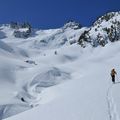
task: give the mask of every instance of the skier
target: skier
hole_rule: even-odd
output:
[[[111,72],[112,82],[115,83],[115,76],[117,73],[114,68],[111,70]]]

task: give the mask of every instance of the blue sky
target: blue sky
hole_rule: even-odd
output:
[[[112,11],[120,11],[120,0],[0,0],[0,24],[4,23],[8,23],[11,21],[16,21],[20,22],[25,21],[29,21],[32,25],[33,27],[37,28],[41,28],[45,29],[50,28],[57,28],[62,26],[65,22],[70,20],[74,20],[81,23],[83,26],[87,26],[91,25],[94,20],[96,20],[97,17],[102,15],[107,12]]]

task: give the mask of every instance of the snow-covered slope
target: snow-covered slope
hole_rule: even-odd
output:
[[[119,89],[119,84],[112,85],[110,76],[110,72],[112,68],[116,68],[117,72],[117,76],[120,76],[119,69],[119,61],[120,39],[116,38],[117,39],[113,40],[118,42],[106,42],[105,47],[98,46],[102,44],[92,45],[97,40],[96,36],[100,33],[99,40],[102,40],[101,34],[106,34],[108,38],[103,40],[109,41],[109,34],[111,34],[113,28],[110,29],[110,33],[107,34],[100,29],[104,28],[109,27],[110,23],[112,25],[115,18],[118,22],[120,17],[119,12],[117,12],[106,21],[100,18],[90,28],[81,28],[78,24],[74,22],[70,22],[66,24],[62,27],[58,29],[42,30],[33,30],[31,35],[27,38],[21,37],[17,37],[14,35],[15,29],[11,28],[10,25],[1,25],[0,30],[2,36],[0,40],[0,107],[0,119],[13,120],[24,120],[28,119],[33,120],[40,120],[38,119],[47,120],[90,120],[88,119],[97,120],[119,120],[119,111],[120,107],[119,100],[120,98],[118,93]],[[101,26],[95,29],[98,24]],[[120,31],[117,28],[117,33]],[[17,30],[20,31],[21,27]],[[119,34],[117,34],[120,38]],[[117,80],[119,81],[119,77]]]
[[[74,43],[78,40],[79,36],[86,28],[78,29],[73,28],[74,24],[70,23],[69,22],[69,27],[67,24],[63,27],[58,29],[46,30],[34,30],[34,33],[28,38],[23,38],[21,37],[19,38],[14,35],[14,33],[16,29],[10,27],[10,25],[2,25],[0,28],[1,35],[0,44],[0,76],[1,88],[0,97],[1,95],[0,104],[0,115],[1,119],[11,116],[23,111],[30,109],[30,108],[38,105],[40,100],[40,96],[42,89],[59,84],[66,80],[70,80],[71,76],[69,72],[61,68],[58,68],[54,63],[55,62],[52,57],[56,57],[56,64],[60,63],[60,64],[71,61],[75,59],[73,56],[73,58],[68,55],[62,55],[62,53],[59,57],[57,54],[58,54],[57,50]],[[22,30],[22,27],[17,30]],[[70,24],[72,24],[72,28],[71,26]],[[51,62],[52,60],[53,62],[52,64]],[[5,37],[2,36],[4,35]]]
[[[40,105],[37,107],[20,114],[10,118],[7,119],[10,120],[24,120],[28,119],[33,120],[33,119],[40,120],[38,119],[49,120],[62,120],[60,119],[69,120],[77,120],[81,119],[85,120],[92,119],[97,120],[95,119],[102,120],[109,120],[109,112],[110,110],[110,114],[114,116],[114,118],[119,116],[120,115],[119,110],[114,111],[116,110],[113,109],[118,109],[120,105],[119,102],[119,87],[114,87],[120,85],[113,85],[113,87],[111,87],[112,82],[111,81],[110,76],[110,72],[111,68],[115,67],[118,72],[118,76],[120,75],[119,70],[119,54],[120,56],[119,50],[120,42],[116,42],[118,43],[108,45],[104,48],[99,47],[94,50],[91,48],[86,48],[82,51],[79,46],[75,45],[72,46],[59,51],[59,52],[58,56],[54,55],[51,59],[49,58],[48,66],[52,64],[54,66],[62,70],[62,69],[66,72],[70,74],[71,77],[66,81],[66,79],[61,79],[62,81],[65,80],[66,82],[63,83],[49,88],[43,89],[39,96],[39,100],[36,103]],[[71,57],[77,58],[71,61],[64,62],[59,60],[59,62],[57,57],[64,57],[60,55],[64,55],[64,51],[66,51],[66,53],[65,54]],[[108,101],[108,98],[111,97],[110,95],[108,97],[107,95],[109,87],[110,87],[109,93],[111,95],[110,91],[114,91],[115,88],[116,92],[112,93],[112,97],[113,98]],[[32,95],[38,96],[34,93],[38,90],[39,90],[36,86],[36,91],[34,87],[33,89],[34,94]],[[108,102],[112,105],[110,109],[108,106]],[[51,73],[50,72],[48,79],[45,79],[48,81],[51,75]],[[116,103],[118,108],[112,108],[116,105]],[[76,50],[75,54],[72,52]],[[36,79],[33,79],[35,82],[36,83]],[[46,78],[48,73],[44,72],[46,73]],[[31,90],[28,92],[31,93]],[[42,81],[40,80],[38,83]],[[116,52],[116,54],[113,53]],[[110,102],[113,101],[112,103]]]

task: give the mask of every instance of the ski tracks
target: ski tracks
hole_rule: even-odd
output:
[[[109,119],[112,120],[120,120],[119,115],[117,111],[116,105],[114,101],[114,99],[112,95],[112,90],[113,84],[108,88],[107,95],[107,99],[108,107],[108,111]]]

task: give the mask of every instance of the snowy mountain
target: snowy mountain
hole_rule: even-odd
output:
[[[22,24],[14,23],[6,25],[1,25],[0,30],[0,120],[4,119],[9,120],[27,120],[25,119],[34,120],[40,120],[38,119],[47,120],[90,120],[88,119],[97,120],[119,120],[120,112],[120,106],[119,102],[120,98],[118,91],[120,90],[119,85],[119,75],[120,77],[119,69],[120,59],[119,55],[120,45],[120,12],[112,12],[106,14],[98,19],[90,28],[83,27],[78,23],[71,21],[67,23],[62,27],[57,29],[41,30],[33,29],[28,23]],[[113,67],[117,70],[117,75],[116,79],[118,84],[112,84],[110,76],[110,72]]]
[[[87,29],[89,30],[84,31],[84,33],[80,36],[79,40],[79,44],[83,47],[85,47],[87,44],[88,43],[92,45],[94,47],[96,47],[100,45],[103,46],[105,46],[107,43],[117,41],[120,39],[120,12],[110,12],[112,13],[108,13],[101,17],[96,21],[94,23],[90,28]]]

